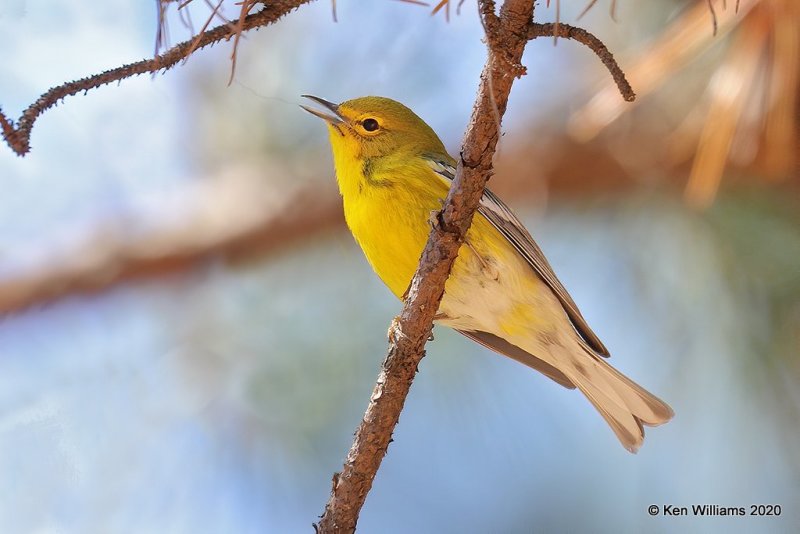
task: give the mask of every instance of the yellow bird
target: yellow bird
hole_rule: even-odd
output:
[[[571,390],[577,387],[603,416],[627,451],[636,452],[644,440],[643,425],[654,426],[670,421],[674,413],[668,405],[616,370],[603,359],[610,353],[589,326],[528,231],[506,205],[487,189],[448,279],[436,321],[497,352],[525,364]],[[321,105],[325,110],[301,107],[326,121],[347,224],[375,272],[398,298],[403,300],[428,237],[430,212],[440,209],[455,174],[455,163],[434,131],[409,108],[391,99],[371,96],[349,100],[338,105],[310,95],[302,95]]]

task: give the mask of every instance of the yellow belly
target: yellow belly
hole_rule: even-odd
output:
[[[430,212],[442,206],[434,196],[410,198],[402,193],[395,191],[396,187],[386,186],[365,191],[354,198],[345,197],[344,202],[346,222],[373,269],[395,295],[400,298],[405,292],[415,271],[430,230],[428,221]]]
[[[544,293],[549,291],[515,249],[479,212],[475,217],[445,287],[445,293],[439,312],[449,318],[441,322],[455,328],[487,331],[503,336],[520,334],[532,328],[547,326],[535,311],[536,302],[547,297]],[[433,176],[429,176],[423,187],[410,188],[392,184],[361,188],[360,193],[344,196],[346,220],[355,238],[376,273],[397,297],[401,298],[407,290],[430,232],[430,213],[441,208],[448,186]]]

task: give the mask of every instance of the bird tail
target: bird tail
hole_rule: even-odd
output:
[[[560,368],[588,399],[608,423],[624,447],[635,454],[645,438],[643,425],[657,426],[667,422],[673,417],[674,412],[667,404],[628,378],[598,356],[585,350],[580,350],[580,358],[573,353],[571,358],[564,358],[570,363]]]

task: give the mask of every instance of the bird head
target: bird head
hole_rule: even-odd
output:
[[[346,157],[362,160],[397,155],[403,157],[434,154],[447,154],[444,146],[434,131],[418,116],[406,106],[388,98],[372,96],[358,98],[335,104],[315,96],[302,95],[322,106],[323,111],[305,106],[300,107],[326,121],[335,158]]]

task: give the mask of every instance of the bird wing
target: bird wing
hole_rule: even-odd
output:
[[[494,194],[486,188],[477,211],[486,218],[508,241],[528,263],[534,271],[551,289],[562,305],[576,331],[587,348],[605,357],[609,357],[609,351],[589,326],[566,289],[556,276],[545,256],[528,231],[510,209]],[[455,178],[455,167],[450,163],[441,159],[428,157],[427,161],[436,174],[444,178],[449,183]]]
[[[486,347],[532,368],[538,371],[559,384],[569,389],[575,389],[576,386],[571,382],[569,378],[556,368],[535,356],[501,338],[490,333],[479,331],[456,330],[460,333],[472,340]]]

